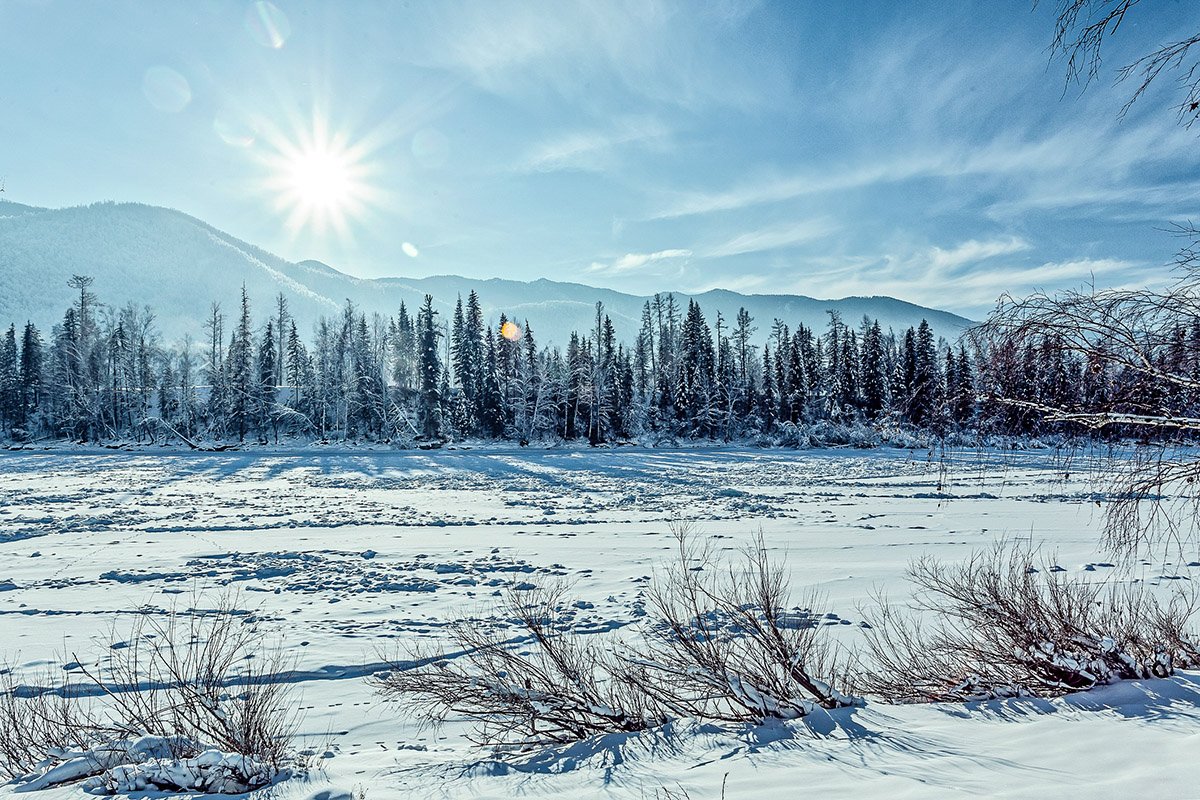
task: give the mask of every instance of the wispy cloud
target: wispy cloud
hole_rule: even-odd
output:
[[[545,172],[561,170],[601,171],[611,168],[616,160],[617,151],[624,145],[661,146],[669,139],[669,130],[654,118],[627,118],[608,130],[577,131],[535,145],[521,157],[515,167],[517,172]]]
[[[817,170],[810,167],[796,173],[768,174],[718,191],[665,191],[645,219],[664,220],[730,211],[877,186],[929,178],[952,182],[980,176],[1014,181],[1009,191],[1017,197],[1006,202],[1009,211],[1038,206],[1044,197],[1079,195],[1105,190],[1119,202],[1124,191],[1140,184],[1150,167],[1176,164],[1190,158],[1196,139],[1186,131],[1165,132],[1156,124],[1130,124],[1124,127],[1112,122],[1103,126],[1072,125],[1038,137],[1011,128],[983,142],[951,141],[935,150],[923,148],[897,153],[876,153],[861,162]],[[1144,187],[1134,191],[1133,201],[1154,189]],[[1096,174],[1097,161],[1103,162],[1103,173]]]
[[[650,220],[670,219],[738,209],[789,200],[800,197],[834,191],[852,189],[883,182],[895,182],[926,173],[936,165],[936,159],[918,157],[887,163],[879,163],[827,173],[806,172],[801,174],[767,177],[718,192],[672,192],[665,203],[647,216]]]
[[[1013,236],[1005,238],[981,241],[973,239],[948,249],[933,246],[928,254],[929,267],[932,272],[943,274],[953,273],[963,267],[996,257],[1030,250],[1032,246],[1029,242],[1019,237]]]
[[[836,225],[828,218],[801,220],[745,232],[702,252],[703,257],[718,258],[736,255],[770,251],[813,241],[828,235],[836,229]]]
[[[1035,263],[1012,264],[1004,256],[1029,249],[1021,239],[987,242],[970,241],[951,248],[930,247],[906,254],[891,253],[875,257],[826,258],[817,260],[823,268],[808,272],[790,290],[822,296],[887,295],[929,306],[980,316],[988,310],[1002,293],[1022,294],[1041,289],[1052,290],[1094,281],[1106,285],[1145,265],[1131,260],[1108,258],[1081,258]]]
[[[692,250],[677,248],[679,249],[667,249],[649,253],[628,253],[608,262],[592,262],[586,271],[593,274],[614,276],[637,272],[646,272],[649,266],[655,266],[654,274],[664,274],[661,270],[662,265],[670,265],[669,273],[682,274],[682,268],[693,255]]]
[[[421,64],[455,71],[486,91],[504,95],[550,90],[569,97],[584,97],[593,103],[602,92],[617,87],[622,92],[678,107],[695,108],[715,104],[743,108],[759,106],[769,98],[782,99],[789,88],[778,53],[766,48],[731,59],[729,37],[736,33],[753,7],[752,3],[698,5],[667,0],[580,0],[576,3],[496,0],[488,3],[447,2],[434,5],[434,27],[442,34],[432,41],[416,43],[408,56]]]

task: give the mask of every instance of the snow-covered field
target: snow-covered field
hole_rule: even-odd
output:
[[[814,588],[827,598],[825,622],[850,644],[874,589],[905,597],[904,566],[924,553],[955,561],[1003,536],[1041,542],[1063,568],[1102,577],[1116,570],[1099,544],[1100,515],[1083,464],[1066,469],[1050,453],[932,453],[895,450],[790,452],[741,449],[635,450],[529,450],[513,448],[425,452],[92,453],[0,453],[0,655],[33,682],[47,667],[79,673],[75,662],[113,644],[138,607],[168,608],[201,592],[238,588],[244,601],[275,625],[291,657],[302,700],[305,744],[326,755],[307,779],[288,781],[271,791],[278,798],[504,797],[757,798],[772,792],[781,797],[1099,796],[1153,792],[1162,796],[1200,797],[1200,675],[1128,683],[1058,701],[1011,700],[959,706],[868,706],[815,715],[801,722],[745,729],[681,723],[655,733],[604,739],[504,762],[468,743],[461,723],[426,730],[374,696],[361,678],[416,641],[435,645],[448,620],[461,615],[488,616],[493,596],[506,586],[568,577],[581,601],[574,623],[580,633],[610,630],[645,616],[643,588],[672,546],[668,523],[688,519],[721,547],[738,548],[760,527],[769,546],[785,550],[796,590]],[[1200,563],[1139,562],[1132,576],[1149,581],[1200,579]],[[48,791],[45,797],[83,797],[80,787]]]

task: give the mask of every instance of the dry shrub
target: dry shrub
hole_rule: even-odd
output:
[[[0,669],[0,774],[9,779],[15,779],[31,772],[58,753],[82,750],[94,742],[101,728],[91,716],[89,708],[76,691],[60,683],[60,691],[29,693],[21,691],[15,674],[8,668]],[[47,686],[55,676],[47,673]]]
[[[563,617],[568,601],[565,584],[525,591],[508,590],[500,604],[500,615],[516,622],[523,635],[514,642],[495,629],[490,630],[472,620],[461,620],[450,627],[452,644],[463,654],[450,660],[415,651],[413,662],[395,662],[391,671],[368,679],[383,697],[401,702],[414,714],[435,724],[454,714],[476,722],[473,740],[484,745],[528,746],[565,743],[601,733],[643,730],[662,723],[661,713],[648,699],[621,680],[612,637],[598,634],[585,637],[569,633],[569,624]],[[513,645],[530,646],[528,651],[518,651]]]
[[[1197,640],[1188,629],[1196,599],[1178,593],[1167,605],[1142,585],[1093,582],[1041,564],[1029,548],[1002,542],[958,565],[948,565],[928,556],[911,565],[909,575],[919,591],[909,606],[897,606],[882,599],[866,633],[866,658],[855,679],[859,690],[896,702],[963,701],[1022,695],[1048,697],[1086,690],[1123,679],[1166,677],[1177,668],[1200,665]]]
[[[209,748],[250,756],[278,770],[289,757],[296,722],[284,657],[263,642],[263,631],[254,616],[239,610],[236,594],[222,596],[213,610],[172,611],[162,616],[142,609],[123,644],[113,646],[93,665],[79,667],[86,680],[73,684],[64,676],[35,689],[18,687],[16,674],[5,672],[0,681],[0,771],[15,779],[68,756],[116,741],[133,741],[143,736],[159,737],[168,745],[172,759],[192,758]]]
[[[573,633],[563,611],[570,605],[566,584],[525,592],[510,591],[502,602],[499,615],[516,623],[523,636],[514,640],[473,620],[463,620],[451,627],[452,645],[462,653],[452,658],[417,650],[408,661],[394,660],[392,670],[369,679],[381,695],[428,722],[439,723],[455,715],[475,722],[474,740],[481,744],[523,747],[565,743],[604,733],[642,731],[682,716],[730,722],[761,722],[769,718],[797,719],[817,707],[832,708],[857,703],[831,686],[835,663],[832,649],[812,616],[787,609],[788,591],[781,567],[768,559],[760,536],[742,562],[726,569],[682,526],[675,527],[679,557],[657,576],[647,598],[662,618],[624,635]]]
[[[687,525],[672,526],[677,545],[676,560],[650,585],[649,600],[662,622],[648,630],[635,655],[626,655],[626,679],[674,715],[737,722],[761,722],[770,718],[792,719],[808,715],[816,707],[828,709],[859,704],[858,700],[839,691],[834,676],[839,672],[834,647],[811,609],[817,604],[812,597],[806,609],[793,607],[783,564],[770,560],[760,531],[735,563],[726,563],[708,547],[700,544]]]

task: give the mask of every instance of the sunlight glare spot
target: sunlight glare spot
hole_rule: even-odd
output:
[[[281,49],[291,33],[290,25],[286,16],[277,6],[267,0],[257,0],[248,7],[245,18],[245,27],[259,45],[273,49]]]
[[[152,66],[145,72],[143,80],[143,92],[150,103],[158,110],[171,113],[181,112],[192,100],[191,88],[185,77],[175,70],[165,66]]]
[[[222,114],[215,118],[213,124],[214,132],[227,144],[234,147],[246,148],[252,146],[256,139],[256,132],[252,126],[233,121],[229,115]]]
[[[514,342],[520,340],[522,333],[521,328],[511,321],[507,321],[501,326],[500,333],[506,340]]]

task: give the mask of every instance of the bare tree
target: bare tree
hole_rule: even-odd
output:
[[[1140,0],[1059,0],[1056,13],[1054,38],[1051,49],[1053,55],[1065,61],[1068,81],[1086,84],[1099,77],[1102,65],[1102,53],[1105,43],[1118,32],[1129,14],[1140,4]],[[1123,116],[1163,73],[1175,73],[1178,86],[1184,98],[1176,107],[1180,122],[1189,128],[1200,116],[1200,59],[1193,50],[1200,42],[1200,32],[1182,35],[1178,40],[1164,43],[1151,52],[1120,68],[1117,73],[1118,81],[1135,80],[1137,86],[1120,112]]]
[[[1195,530],[1200,464],[1182,445],[1200,436],[1200,292],[1195,264],[1189,264],[1178,281],[1164,290],[1097,289],[1091,286],[1052,294],[1037,292],[1025,298],[1003,297],[987,321],[972,332],[982,353],[979,384],[985,400],[1072,429],[1141,442],[1132,458],[1115,459],[1100,476],[1106,495],[1106,543],[1127,552],[1170,536],[1182,543]],[[1039,391],[1013,375],[1026,369],[1018,355],[1051,346],[1080,366],[1080,385],[1067,392]]]
[[[1166,289],[1098,289],[1093,285],[1052,295],[1040,292],[1021,299],[1004,295],[986,323],[974,333],[985,355],[981,378],[985,399],[1021,414],[1076,429],[1137,438],[1148,444],[1127,463],[1115,463],[1103,483],[1108,495],[1105,533],[1109,545],[1128,552],[1170,537],[1181,543],[1196,529],[1200,507],[1195,491],[1200,462],[1171,444],[1195,440],[1200,428],[1200,302],[1200,230],[1190,223],[1173,226],[1172,232],[1187,241],[1176,260],[1177,277]],[[1100,75],[1103,49],[1140,5],[1140,0],[1058,0],[1051,54],[1065,61],[1067,80],[1087,84]],[[1199,31],[1159,47],[1118,70],[1117,81],[1137,79],[1137,87],[1119,114],[1123,115],[1163,74],[1174,73],[1186,99],[1177,107],[1181,124],[1191,126],[1200,116],[1200,35]],[[1022,352],[1049,346],[1058,348],[1082,365],[1080,391],[1046,395],[1012,379]]]

